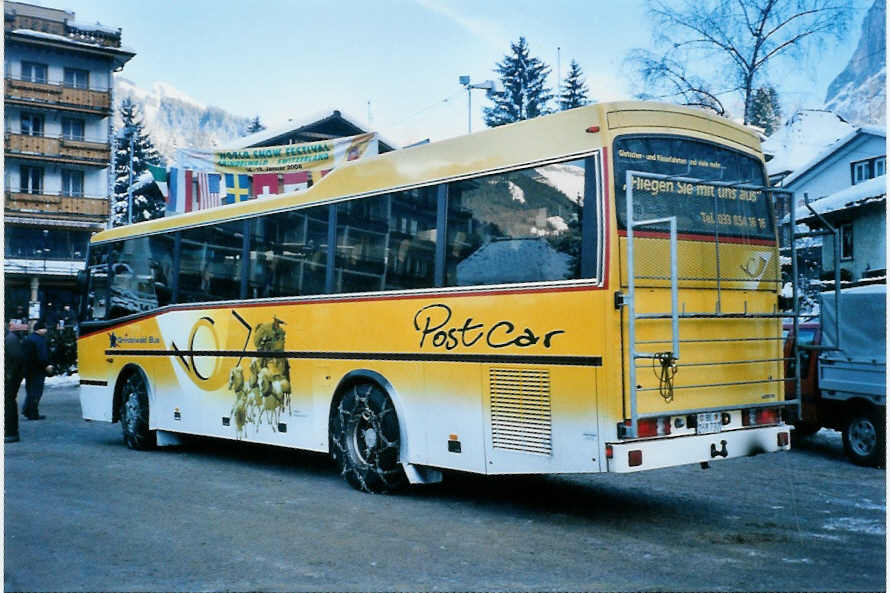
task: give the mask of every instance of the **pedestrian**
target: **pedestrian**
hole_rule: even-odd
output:
[[[19,434],[17,400],[17,393],[24,377],[24,365],[25,361],[23,344],[13,329],[16,324],[11,320],[7,325],[7,330],[5,338],[4,364],[5,370],[5,414],[4,418],[5,434],[5,443],[19,442]]]
[[[25,340],[25,356],[26,360],[25,367],[26,397],[22,415],[29,420],[38,420],[46,418],[39,414],[38,406],[43,393],[45,377],[53,373],[53,368],[49,363],[49,355],[46,337],[47,332],[45,322],[38,320],[35,324],[33,330]]]
[[[42,318],[48,330],[53,330],[57,329],[58,323],[60,316],[53,302],[52,301],[48,301],[42,313]]]

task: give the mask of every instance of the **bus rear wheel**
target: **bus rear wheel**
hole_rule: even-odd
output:
[[[122,386],[119,412],[123,441],[129,448],[137,450],[145,450],[153,448],[156,443],[156,432],[149,429],[149,406],[147,382],[144,375],[138,371],[133,371],[127,376]]]
[[[407,487],[407,479],[399,459],[400,433],[397,415],[391,400],[378,385],[371,383],[360,383],[351,387],[341,399],[334,412],[331,429],[332,444],[341,475],[356,489],[373,493],[395,492]]]

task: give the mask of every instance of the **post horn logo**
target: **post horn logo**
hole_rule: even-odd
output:
[[[744,265],[740,265],[740,268],[744,274],[753,279],[760,279],[764,273],[769,262],[771,256],[758,253],[750,257]]]

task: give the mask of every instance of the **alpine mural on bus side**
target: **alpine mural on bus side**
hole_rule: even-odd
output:
[[[291,390],[289,361],[284,357],[275,353],[284,353],[286,333],[283,328],[284,322],[273,316],[273,321],[259,324],[254,329],[253,343],[259,356],[252,359],[245,369],[240,363],[233,367],[229,376],[228,388],[235,396],[231,412],[239,439],[244,435],[245,424],[253,424],[257,431],[264,420],[275,428],[282,412],[290,408]]]

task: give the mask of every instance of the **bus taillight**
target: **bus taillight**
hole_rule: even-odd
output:
[[[637,437],[643,437],[667,436],[671,434],[671,425],[669,417],[661,417],[657,418],[647,418],[638,420],[637,429]],[[624,425],[628,430],[631,426],[631,420],[627,420]]]
[[[779,420],[779,414],[777,409],[773,408],[752,408],[743,412],[742,416],[743,426],[751,426],[760,425],[777,424]]]

